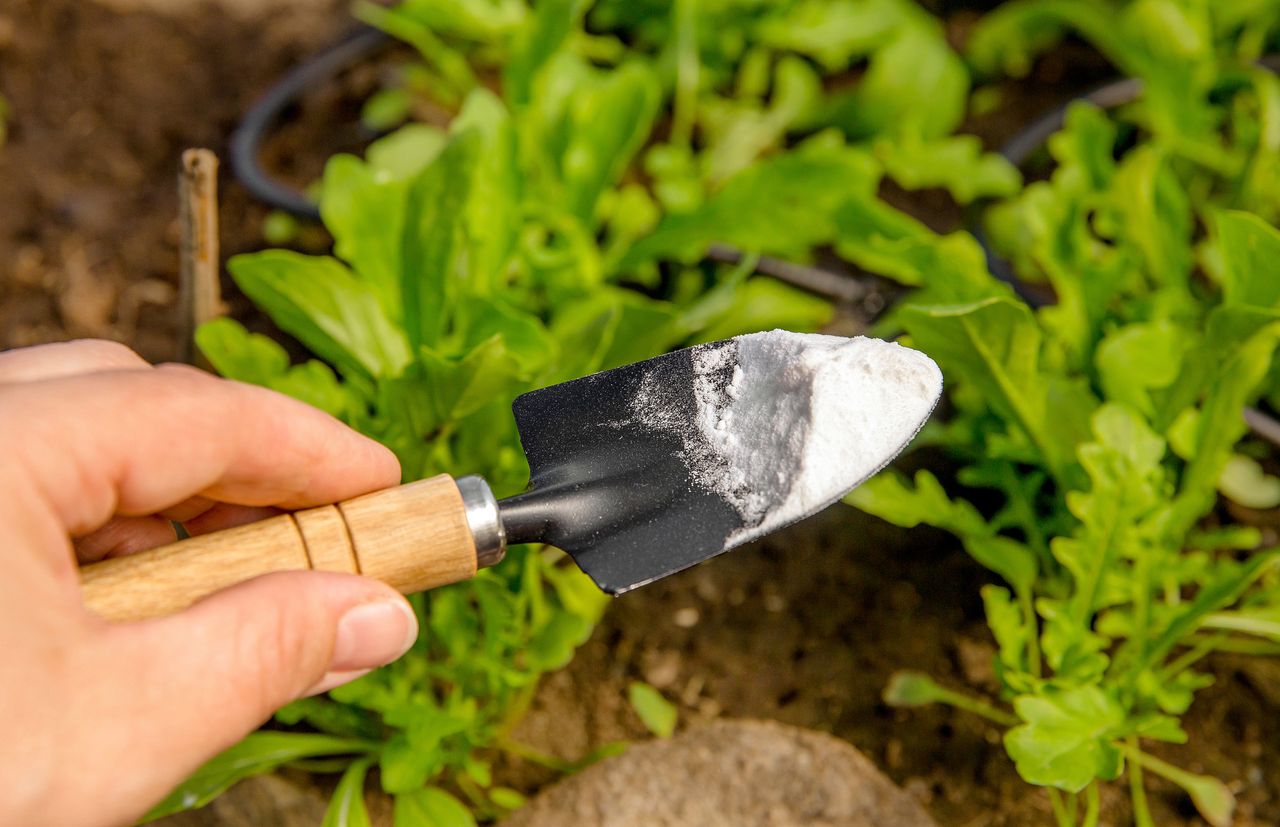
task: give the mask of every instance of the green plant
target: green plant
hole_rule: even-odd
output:
[[[289,393],[341,418],[396,450],[408,480],[440,472],[484,474],[500,495],[520,490],[528,474],[508,407],[525,390],[644,358],[700,338],[718,338],[764,327],[815,328],[831,317],[830,305],[773,281],[748,278],[753,258],[736,268],[698,264],[698,247],[717,241],[724,222],[761,224],[795,206],[822,220],[843,187],[874,188],[874,160],[832,133],[731,177],[720,192],[752,194],[744,204],[710,198],[702,211],[663,216],[643,187],[623,180],[653,129],[665,98],[655,70],[642,59],[599,70],[565,46],[567,34],[551,24],[564,9],[552,2],[541,6],[508,58],[507,103],[485,88],[468,89],[448,129],[413,124],[369,146],[365,160],[343,155],[330,160],[321,183],[321,214],[334,239],[334,258],[276,250],[234,258],[228,266],[240,289],[319,358],[292,366],[281,346],[226,319],[209,323],[196,334],[199,347],[222,374]],[[428,813],[446,825],[499,816],[520,800],[517,794],[494,785],[490,765],[496,751],[571,769],[512,740],[509,732],[526,707],[542,672],[563,666],[590,632],[605,602],[593,586],[553,549],[526,547],[470,582],[415,597],[424,633],[412,652],[399,662],[321,698],[303,700],[280,712],[279,722],[325,733],[261,732],[212,762],[152,812],[153,816],[202,803],[240,777],[288,763],[344,773],[331,818],[358,819],[363,806],[354,792],[373,768],[405,825]],[[748,251],[808,251],[776,235],[742,241]],[[671,257],[673,237],[687,265],[672,264],[663,280],[654,263]],[[804,192],[786,177],[794,173],[811,183]],[[644,238],[669,239],[632,254]]]
[[[629,686],[628,695],[631,706],[647,729],[655,735],[661,738],[669,737],[673,734],[678,721],[678,708],[665,698],[659,690],[649,684],[634,680]]]
[[[676,214],[693,210],[735,175],[798,136],[833,126],[872,153],[888,175],[905,188],[946,187],[962,202],[1016,192],[1018,173],[998,156],[983,154],[975,136],[951,135],[965,113],[970,78],[962,59],[949,48],[940,23],[911,0],[675,0],[559,2],[556,23],[538,24],[534,10],[522,0],[464,0],[446,5],[427,0],[405,0],[391,9],[360,1],[356,14],[416,48],[421,60],[400,69],[398,81],[369,100],[365,115],[371,127],[384,128],[420,112],[429,119],[499,73],[507,100],[517,104],[527,98],[536,60],[565,61],[568,54],[606,68],[642,60],[650,68],[671,108],[661,139],[647,148],[642,164],[661,207]],[[845,81],[835,90],[823,89],[823,78],[843,75],[864,61],[868,69],[854,82]],[[560,53],[552,56],[548,38],[559,38]],[[543,47],[524,49],[532,37],[543,38]]]
[[[980,257],[947,274],[911,273],[922,289],[886,322],[900,327],[944,368],[955,410],[931,435],[962,461],[958,485],[998,492],[999,508],[983,511],[947,490],[926,470],[909,482],[889,473],[854,492],[847,501],[899,525],[932,524],[956,535],[970,555],[1005,581],[982,589],[987,618],[997,643],[996,671],[1011,712],[948,690],[913,672],[895,676],[885,700],[905,707],[940,701],[968,709],[1006,728],[1004,744],[1023,779],[1048,788],[1059,825],[1098,823],[1098,783],[1128,773],[1136,824],[1151,825],[1142,776],[1149,771],[1184,788],[1210,824],[1228,824],[1235,800],[1222,782],[1183,771],[1145,752],[1143,740],[1185,742],[1179,718],[1212,677],[1196,667],[1213,650],[1280,654],[1278,551],[1258,548],[1261,533],[1217,514],[1217,496],[1250,497],[1273,487],[1254,459],[1241,410],[1275,385],[1268,371],[1280,332],[1280,233],[1265,220],[1274,216],[1274,76],[1239,62],[1242,40],[1276,31],[1274,13],[1261,30],[1237,19],[1237,40],[1222,42],[1221,17],[1246,6],[1164,2],[1070,4],[1031,0],[1005,6],[980,26],[971,44],[980,62],[1032,52],[1064,20],[1098,40],[1103,52],[1148,81],[1148,94],[1114,120],[1083,103],[1070,111],[1065,129],[1050,140],[1053,175],[987,212],[989,234],[1025,280],[1049,282],[1057,302],[1034,312],[989,275]],[[1192,26],[1199,43],[1216,44],[1170,73],[1167,40],[1143,40],[1138,22],[1152,15]],[[848,251],[874,267],[891,241],[936,251],[953,242],[907,224],[910,231],[854,239]],[[1176,95],[1160,85],[1189,72],[1201,81]]]
[[[358,14],[414,46],[422,58],[366,107],[366,120],[384,129],[423,109],[431,123],[409,123],[355,156],[332,158],[321,183],[321,210],[336,258],[272,251],[236,258],[229,267],[240,289],[319,358],[293,366],[279,345],[223,319],[199,330],[198,344],[221,373],[284,391],[329,411],[396,450],[408,479],[439,473],[483,473],[501,495],[519,490],[528,475],[508,407],[519,392],[692,343],[774,326],[814,330],[831,316],[828,304],[751,273],[757,253],[806,259],[819,247],[916,289],[882,324],[904,329],[945,367],[957,414],[932,435],[968,462],[960,483],[999,490],[1005,505],[992,516],[949,494],[927,473],[913,487],[886,475],[853,501],[903,525],[927,520],[957,533],[970,553],[1009,582],[984,593],[1012,713],[904,675],[890,691],[894,700],[956,702],[1011,726],[1010,751],[1028,780],[1085,795],[1086,821],[1097,785],[1128,759],[1141,818],[1140,766],[1184,784],[1212,816],[1222,813],[1222,788],[1166,765],[1141,749],[1140,738],[1180,738],[1176,719],[1203,680],[1191,667],[1206,651],[1245,643],[1276,647],[1276,576],[1248,527],[1211,525],[1214,490],[1255,491],[1266,480],[1234,415],[1264,387],[1274,336],[1273,231],[1255,217],[1274,209],[1275,79],[1239,63],[1265,15],[1243,2],[1236,16],[1183,3],[1191,21],[1213,20],[1215,48],[1199,54],[1190,101],[1153,92],[1116,122],[1083,107],[1053,142],[1054,177],[1022,189],[1018,172],[970,136],[952,135],[966,108],[971,75],[933,18],[908,0],[670,0],[526,3],[521,0],[407,1],[393,8],[361,3]],[[410,656],[351,685],[282,710],[281,724],[320,732],[260,732],[207,766],[155,813],[201,804],[236,779],[286,763],[342,774],[329,819],[362,824],[361,789],[372,770],[396,802],[397,822],[460,825],[503,815],[522,799],[494,782],[490,763],[499,751],[569,770],[576,765],[533,753],[510,737],[543,672],[565,665],[604,609],[596,590],[553,549],[523,548],[474,581],[414,598],[425,632]],[[989,233],[1025,279],[1051,282],[1059,303],[1034,313],[988,273],[982,248],[965,232],[940,236],[877,198],[884,178],[906,188],[945,187],[957,201],[1006,197],[989,215]],[[1029,1],[988,18],[972,41],[969,60],[984,72],[1041,47],[1060,4]],[[1117,55],[1165,54],[1133,24],[1116,29]],[[653,728],[667,729],[670,717],[643,688],[631,692]],[[711,245],[729,243],[747,254],[734,269],[702,261]],[[1159,79],[1165,57],[1121,64]],[[1180,134],[1178,106],[1206,125]],[[1074,824],[1075,797],[1058,801],[1060,821]],[[1116,158],[1133,129],[1140,145]],[[1107,724],[1083,737],[1082,719]],[[1119,6],[1083,3],[1099,15]]]

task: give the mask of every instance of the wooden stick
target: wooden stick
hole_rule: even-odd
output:
[[[179,180],[181,220],[180,319],[180,352],[182,361],[195,364],[194,332],[199,325],[223,314],[226,310],[221,298],[217,182],[218,158],[208,149],[189,149],[183,152]]]

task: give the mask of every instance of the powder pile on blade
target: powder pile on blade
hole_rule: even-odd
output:
[[[682,456],[696,483],[721,497],[740,513],[745,526],[730,537],[726,547],[737,545],[818,511],[873,475],[915,435],[904,432],[903,423],[924,422],[941,393],[942,377],[935,363],[925,355],[894,343],[864,337],[848,338],[774,330],[692,349],[697,414],[695,423],[671,415],[670,389],[643,385],[631,408],[646,426],[676,433],[683,447]]]

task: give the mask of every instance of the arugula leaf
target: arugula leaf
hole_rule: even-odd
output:
[[[859,83],[849,92],[832,96],[821,121],[836,125],[853,139],[864,139],[878,135],[911,135],[926,139],[942,136],[954,130],[964,116],[969,79],[962,60],[950,50],[935,20],[902,26],[872,55],[869,68]],[[930,104],[921,107],[920,100]]]
[[[379,181],[408,179],[418,174],[437,157],[448,141],[447,133],[435,126],[414,123],[406,125],[370,144],[365,151],[365,161]],[[322,181],[321,200],[322,217],[326,208]],[[354,254],[349,260],[359,263],[360,254]],[[330,221],[326,218],[326,227]]]
[[[774,72],[773,90],[767,107],[754,100],[736,97],[706,99],[701,105],[700,124],[705,143],[701,156],[704,162],[703,177],[711,187],[719,186],[736,174],[747,168],[766,152],[780,145],[789,132],[802,126],[819,104],[822,95],[821,80],[805,61],[788,55],[779,61]]]
[[[924,706],[939,702],[945,694],[932,678],[922,673],[906,671],[900,671],[892,674],[882,694],[883,700],[892,707],[907,708]]]
[[[890,522],[908,528],[923,523],[950,531],[960,538],[967,552],[981,564],[1000,575],[1021,594],[1028,594],[1037,572],[1036,556],[1025,545],[995,533],[992,527],[969,502],[949,498],[936,478],[925,470],[916,473],[914,488],[909,488],[894,474],[882,474],[853,490],[843,501]]]
[[[385,131],[400,126],[409,117],[413,104],[413,99],[408,90],[401,88],[387,88],[380,90],[366,100],[361,109],[360,120],[362,126],[372,131]]]
[[[1221,211],[1214,215],[1215,242],[1223,263],[1223,303],[1229,305],[1245,305],[1268,308],[1280,308],[1280,279],[1274,277],[1280,262],[1280,231],[1269,225],[1256,215],[1238,211]]]
[[[1224,306],[1215,310],[1209,318],[1207,340],[1220,344],[1217,349],[1207,349],[1197,375],[1210,377],[1196,425],[1193,453],[1183,476],[1182,489],[1175,503],[1176,523],[1185,530],[1211,507],[1216,483],[1233,452],[1233,446],[1247,429],[1240,411],[1257,394],[1257,387],[1268,371],[1280,332],[1280,311],[1252,312]],[[1215,351],[1222,353],[1222,360],[1212,367],[1207,360]],[[1238,336],[1252,334],[1242,342],[1236,343]]]
[[[814,57],[829,71],[838,71],[845,68],[852,59],[870,53],[898,28],[919,14],[913,4],[896,0],[875,0],[877,2],[802,0],[796,3],[779,4],[775,14],[765,18],[754,31],[762,45]]]
[[[803,256],[812,247],[830,240],[836,234],[831,212],[855,192],[872,190],[876,180],[875,164],[864,152],[825,140],[812,139],[799,148],[760,163],[733,177],[701,206],[690,213],[666,215],[654,233],[634,245],[618,266],[624,273],[651,259],[668,257],[689,262],[701,257],[712,243],[728,243],[748,252]]]
[[[1123,730],[1125,719],[1124,709],[1116,699],[1097,687],[1084,686],[1071,689],[1015,698],[1014,707],[1023,723],[1009,730],[1004,737],[1005,745],[1021,776],[1030,783],[1078,792],[1096,778],[1111,779],[1118,777],[1124,766],[1123,754],[1110,741]]]
[[[1015,166],[998,154],[982,152],[982,142],[974,135],[953,135],[926,141],[914,133],[901,136],[877,139],[873,145],[873,151],[889,176],[906,189],[919,189],[929,187],[944,187],[962,204],[967,204],[979,198],[1012,196],[1020,189],[1021,175]]]
[[[597,202],[605,189],[616,182],[649,132],[658,108],[660,95],[657,80],[643,63],[630,63],[577,91],[570,106],[567,128],[570,136],[561,160],[566,209],[587,226],[595,226]]]
[[[1236,454],[1227,460],[1217,481],[1218,490],[1229,499],[1248,508],[1262,510],[1275,508],[1280,505],[1280,479],[1266,473],[1258,462],[1251,458]]]
[[[364,376],[395,375],[409,363],[409,349],[404,336],[383,309],[375,292],[338,261],[327,257],[311,257],[284,250],[271,250],[249,256],[233,256],[227,266],[240,289],[266,311],[280,328],[298,338],[313,351],[345,372]]]
[[[326,756],[361,755],[376,749],[376,742],[323,735],[263,731],[250,734],[244,740],[207,762],[180,786],[147,813],[143,821],[149,821],[180,811],[203,806],[238,781],[268,771],[297,760]]]
[[[1077,479],[1072,453],[1083,438],[1082,427],[1096,403],[1088,392],[1079,386],[1045,375],[1038,366],[1042,335],[1026,306],[1007,298],[994,298],[971,304],[936,307],[905,307],[898,316],[916,344],[940,363],[945,373],[979,390],[993,410],[1022,429],[1059,482],[1070,483]]]
[[[457,293],[468,201],[482,140],[476,131],[468,130],[455,136],[430,166],[410,184],[404,222],[400,288],[404,310],[404,332],[410,346],[434,345],[445,331],[446,303]]]
[[[520,210],[524,195],[519,167],[518,150],[515,127],[503,103],[492,93],[482,89],[469,95],[451,127],[455,135],[477,133],[479,146],[472,179],[465,196],[467,203],[465,219],[468,276],[476,293],[484,295],[498,292],[505,286],[504,271],[516,246],[521,225]]]
[[[670,702],[656,689],[649,684],[633,680],[629,685],[628,696],[631,706],[649,731],[660,738],[666,738],[672,735],[677,724],[678,712],[674,704]]]
[[[334,237],[334,254],[352,265],[356,273],[375,293],[385,313],[395,321],[401,317],[399,277],[402,267],[401,235],[403,229],[405,186],[398,181],[388,181],[359,159],[349,155],[336,155],[326,165],[321,191],[320,208],[325,223]]]
[[[284,348],[267,336],[249,333],[241,324],[229,318],[221,317],[202,324],[195,333],[195,341],[201,352],[219,373],[226,376],[233,376],[244,382],[267,386],[288,370],[289,358]]]
[[[420,7],[413,3],[406,8],[396,7],[387,8],[368,0],[356,0],[353,11],[358,18],[413,46],[432,69],[438,74],[442,88],[438,91],[448,98],[456,99],[476,86],[478,81],[466,57],[439,37],[428,21],[422,19],[413,12]]]
[[[520,29],[510,57],[503,71],[504,93],[513,106],[521,106],[529,101],[533,84],[539,72],[578,26],[588,4],[582,0],[552,0],[535,5],[532,21]]]
[[[1095,361],[1103,391],[1109,400],[1124,403],[1149,417],[1155,409],[1150,391],[1168,387],[1176,380],[1183,366],[1183,357],[1190,345],[1184,328],[1169,320],[1159,320],[1148,323],[1136,323],[1118,328],[1100,342],[1095,352]]]
[[[1099,407],[1092,418],[1096,441],[1079,446],[1078,455],[1091,483],[1089,490],[1068,492],[1065,503],[1081,524],[1072,537],[1056,537],[1051,545],[1054,555],[1075,579],[1075,589],[1067,610],[1075,622],[1086,627],[1097,609],[1108,604],[1105,594],[1105,578],[1111,574],[1124,554],[1139,556],[1142,552],[1129,546],[1143,542],[1136,534],[1136,525],[1161,501],[1165,491],[1164,471],[1161,462],[1167,445],[1137,414],[1119,404],[1109,403]]]
[[[690,340],[695,343],[720,340],[759,330],[784,329],[795,332],[809,332],[819,330],[833,318],[834,310],[831,303],[779,281],[763,278],[750,280],[734,291],[731,303],[716,319],[699,326],[699,332]]]
[[[1149,667],[1157,662],[1199,625],[1207,615],[1235,602],[1247,587],[1280,561],[1280,553],[1274,552],[1254,554],[1243,564],[1221,566],[1215,579],[1201,588],[1192,600],[1178,610],[1152,638],[1151,642],[1137,655],[1131,672],[1136,672]]]
[[[469,809],[455,798],[443,790],[435,787],[428,787],[418,791],[398,794],[395,798],[394,813],[394,827],[421,827],[426,824],[435,827],[475,827],[476,821]]]
[[[321,827],[371,827],[371,821],[364,801],[363,790],[365,777],[372,762],[370,758],[352,763],[342,775],[327,809]]]
[[[973,237],[965,232],[941,236],[935,234],[919,221],[880,201],[869,192],[850,196],[833,214],[837,229],[836,248],[841,256],[872,272],[886,276],[903,284],[921,287],[913,296],[913,304],[946,304],[970,302],[997,296],[1012,296],[1008,286],[995,280],[987,270],[985,253]]]
[[[1002,681],[1007,685],[1028,691],[1031,687],[1019,677],[1034,670],[1026,657],[1038,630],[1032,625],[1028,625],[1026,616],[1014,603],[1008,591],[997,586],[987,585],[981,590],[987,622],[998,644],[996,665]]]

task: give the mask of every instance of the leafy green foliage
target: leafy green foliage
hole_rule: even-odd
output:
[[[418,75],[371,100],[368,108],[385,123],[403,115],[405,91],[430,97],[438,105],[452,106],[478,87],[477,71],[499,70],[507,102],[523,107],[544,84],[544,94],[565,89],[568,75],[592,73],[584,64],[610,66],[607,83],[630,87],[637,94],[618,103],[637,112],[655,103],[655,88],[632,73],[637,60],[649,66],[658,89],[672,100],[670,139],[647,149],[644,167],[654,179],[654,192],[673,215],[691,210],[731,178],[797,137],[834,126],[853,141],[876,145],[889,175],[907,188],[946,186],[964,203],[987,195],[1008,195],[1017,186],[1018,173],[998,155],[983,154],[972,138],[947,137],[965,114],[969,79],[963,60],[949,48],[940,23],[911,0],[720,0],[711,4],[672,0],[526,3],[522,0],[467,0],[443,5],[429,0],[404,0],[390,10],[361,2],[359,15],[416,47],[424,60]],[[578,125],[585,130],[625,129],[634,120],[625,109],[602,118],[594,101],[557,100],[569,113],[577,106],[598,115]],[[825,91],[820,74],[837,75],[864,61],[868,68],[857,83]],[[606,145],[597,135],[584,141],[593,147]]]
[[[434,827],[475,827],[476,821],[470,810],[457,799],[448,793],[436,787],[428,787],[396,797],[394,812],[394,827],[419,827],[419,825],[430,825]]]
[[[978,260],[957,271],[967,285],[964,298],[955,296],[955,275],[910,265],[903,254],[956,244],[875,203],[859,207],[880,233],[849,223],[838,247],[869,267],[918,288],[890,320],[942,365],[953,399],[952,420],[931,431],[964,465],[951,486],[922,471],[912,484],[889,473],[853,492],[848,502],[900,525],[931,524],[955,534],[969,554],[1009,586],[985,586],[982,599],[997,646],[996,669],[1011,714],[953,692],[916,673],[895,675],[885,699],[903,705],[943,702],[970,709],[1006,727],[1005,747],[1026,781],[1096,799],[1095,783],[1117,778],[1130,762],[1182,785],[1211,823],[1225,823],[1234,803],[1222,783],[1159,762],[1140,749],[1141,739],[1185,742],[1178,720],[1210,677],[1194,667],[1206,653],[1244,641],[1271,640],[1259,619],[1280,604],[1275,551],[1257,550],[1258,533],[1242,525],[1202,531],[1220,496],[1272,505],[1280,489],[1250,455],[1242,409],[1266,392],[1277,336],[1279,231],[1271,225],[1269,142],[1249,119],[1267,111],[1272,78],[1244,64],[1280,22],[1257,4],[1019,0],[984,17],[968,47],[979,70],[1024,72],[1034,55],[1071,30],[1148,84],[1140,102],[1113,116],[1079,103],[1047,145],[1053,173],[986,211],[986,230],[1023,280],[1048,283],[1057,302],[1036,311],[1000,289]],[[974,488],[993,490],[997,505],[979,509],[962,492]],[[1075,805],[1055,809],[1060,825],[1074,824]],[[1151,822],[1141,796],[1134,798],[1140,824]]]
[[[1050,694],[1023,697],[1015,701],[1015,708],[1022,723],[1007,732],[1005,744],[1021,775],[1029,782],[1077,792],[1097,778],[1110,780],[1118,776],[1123,766],[1120,750],[1112,743],[1125,721],[1124,711],[1120,704],[1096,687],[1084,686]]]
[[[1260,127],[1269,121],[1277,103],[1275,77],[1263,69],[1247,65],[1280,42],[1280,17],[1272,4],[1241,0],[1207,3],[1190,0],[1014,0],[985,17],[968,43],[968,57],[980,73],[1026,74],[1035,56],[1071,32],[1089,41],[1120,70],[1144,81],[1144,95],[1128,115],[1150,132],[1154,146],[1218,176],[1215,187],[1229,202],[1273,220],[1277,217],[1274,158],[1280,136]]]
[[[528,475],[508,406],[522,392],[697,342],[775,326],[813,330],[832,318],[830,305],[772,280],[748,277],[759,254],[805,259],[820,247],[913,289],[879,324],[935,356],[948,378],[953,416],[928,434],[961,462],[954,484],[922,471],[911,482],[887,473],[854,492],[849,501],[900,525],[930,524],[954,533],[971,556],[1003,582],[982,589],[1006,709],[965,697],[917,673],[899,673],[885,692],[888,703],[959,705],[1006,728],[1005,747],[1027,781],[1086,796],[1086,814],[1097,811],[1097,783],[1138,766],[1180,784],[1215,825],[1231,810],[1230,792],[1218,782],[1167,765],[1140,749],[1141,739],[1182,742],[1178,718],[1210,679],[1194,666],[1218,645],[1280,641],[1280,578],[1255,529],[1205,520],[1220,493],[1255,506],[1280,496],[1245,437],[1240,409],[1280,383],[1270,364],[1280,326],[1277,219],[1280,205],[1280,80],[1248,63],[1275,39],[1280,20],[1261,3],[1178,0],[1016,0],[982,19],[968,45],[968,62],[982,74],[1025,71],[1036,54],[1070,30],[1147,84],[1142,99],[1115,116],[1078,104],[1048,146],[1052,174],[1023,188],[1018,170],[954,129],[970,106],[971,77],[935,19],[910,0],[546,0],[406,0],[393,7],[359,2],[357,15],[413,45],[422,59],[364,107],[370,126],[389,128],[423,107],[455,113],[448,128],[410,123],[354,155],[331,158],[320,185],[321,214],[334,241],[332,258],[273,251],[235,258],[228,267],[243,291],[318,358],[294,365],[279,344],[223,319],[200,328],[196,341],[219,372],[303,398],[393,448],[408,480],[439,473],[483,473],[500,495],[520,490]],[[407,657],[352,684],[281,710],[279,721],[324,733],[261,733],[220,758],[166,801],[167,811],[204,802],[239,777],[312,756],[340,756],[345,769],[328,820],[362,824],[359,791],[372,771],[395,801],[396,824],[472,825],[520,806],[521,795],[493,783],[495,750],[569,770],[580,765],[541,757],[508,737],[544,672],[566,665],[604,610],[600,593],[553,549],[521,548],[471,582],[414,597],[424,634]],[[1036,311],[989,274],[984,249],[966,232],[941,235],[877,197],[886,178],[907,189],[943,187],[959,202],[1004,198],[984,214],[987,234],[1023,280],[1047,284],[1057,302]],[[659,736],[675,726],[675,710],[654,689],[638,683],[628,693],[640,717]],[[740,267],[710,266],[702,257],[720,243],[745,252]],[[982,509],[966,490],[991,490]]]
[[[674,732],[678,719],[678,709],[654,687],[646,683],[634,681],[629,686],[628,695],[631,706],[649,731],[661,738],[670,737]]]
[[[674,230],[649,191],[624,181],[652,137],[666,95],[657,63],[639,58],[601,69],[573,48],[582,39],[579,4],[547,3],[491,37],[502,40],[512,85],[506,101],[468,79],[455,59],[479,69],[485,56],[451,51],[450,40],[414,30],[414,42],[453,85],[457,114],[447,130],[410,124],[370,145],[364,159],[344,154],[330,159],[319,187],[321,213],[333,240],[333,257],[274,250],[233,258],[228,269],[242,291],[317,358],[293,365],[281,346],[224,318],[199,329],[196,342],[219,372],[302,398],[393,448],[408,480],[436,474],[483,474],[500,496],[522,490],[529,474],[509,410],[514,397],[531,389],[652,356],[685,343],[777,326],[811,330],[830,319],[831,305],[777,282],[750,278],[751,260],[736,269],[699,263],[707,244],[739,240],[730,233],[748,217],[766,229],[816,197],[807,214],[834,237],[833,211],[842,194],[829,175],[856,176],[869,193],[878,173],[874,160],[833,133],[736,174],[707,198],[704,218],[682,218],[690,230]],[[372,773],[395,799],[398,823],[462,824],[503,814],[519,797],[494,786],[490,767],[495,749],[528,754],[507,738],[545,672],[563,667],[591,633],[606,600],[557,550],[516,547],[502,565],[463,584],[414,597],[423,635],[408,656],[322,698],[305,699],[281,711],[278,719],[371,745],[344,774],[330,817],[337,823],[359,823],[358,789]],[[638,690],[636,706],[658,733],[674,727],[674,708]],[[361,12],[400,32],[414,12],[407,6]],[[776,231],[759,250],[805,252],[810,242]],[[634,289],[658,265],[670,270],[670,286]],[[185,785],[174,800],[202,804],[214,791]],[[448,26],[477,25],[460,10]],[[805,185],[821,183],[825,195],[806,194]],[[753,203],[736,203],[725,195],[750,194]],[[301,734],[272,733],[287,742]],[[245,772],[275,767],[263,761]],[[789,227],[806,229],[803,215]]]
[[[153,808],[143,820],[151,820],[176,812],[204,805],[235,783],[250,776],[269,771],[290,762],[319,757],[365,755],[377,748],[376,742],[317,734],[267,732],[255,732],[241,742],[205,764],[177,790]]]
[[[327,809],[321,827],[371,827],[371,823],[364,799],[364,781],[371,762],[366,759],[352,763],[342,775]]]

